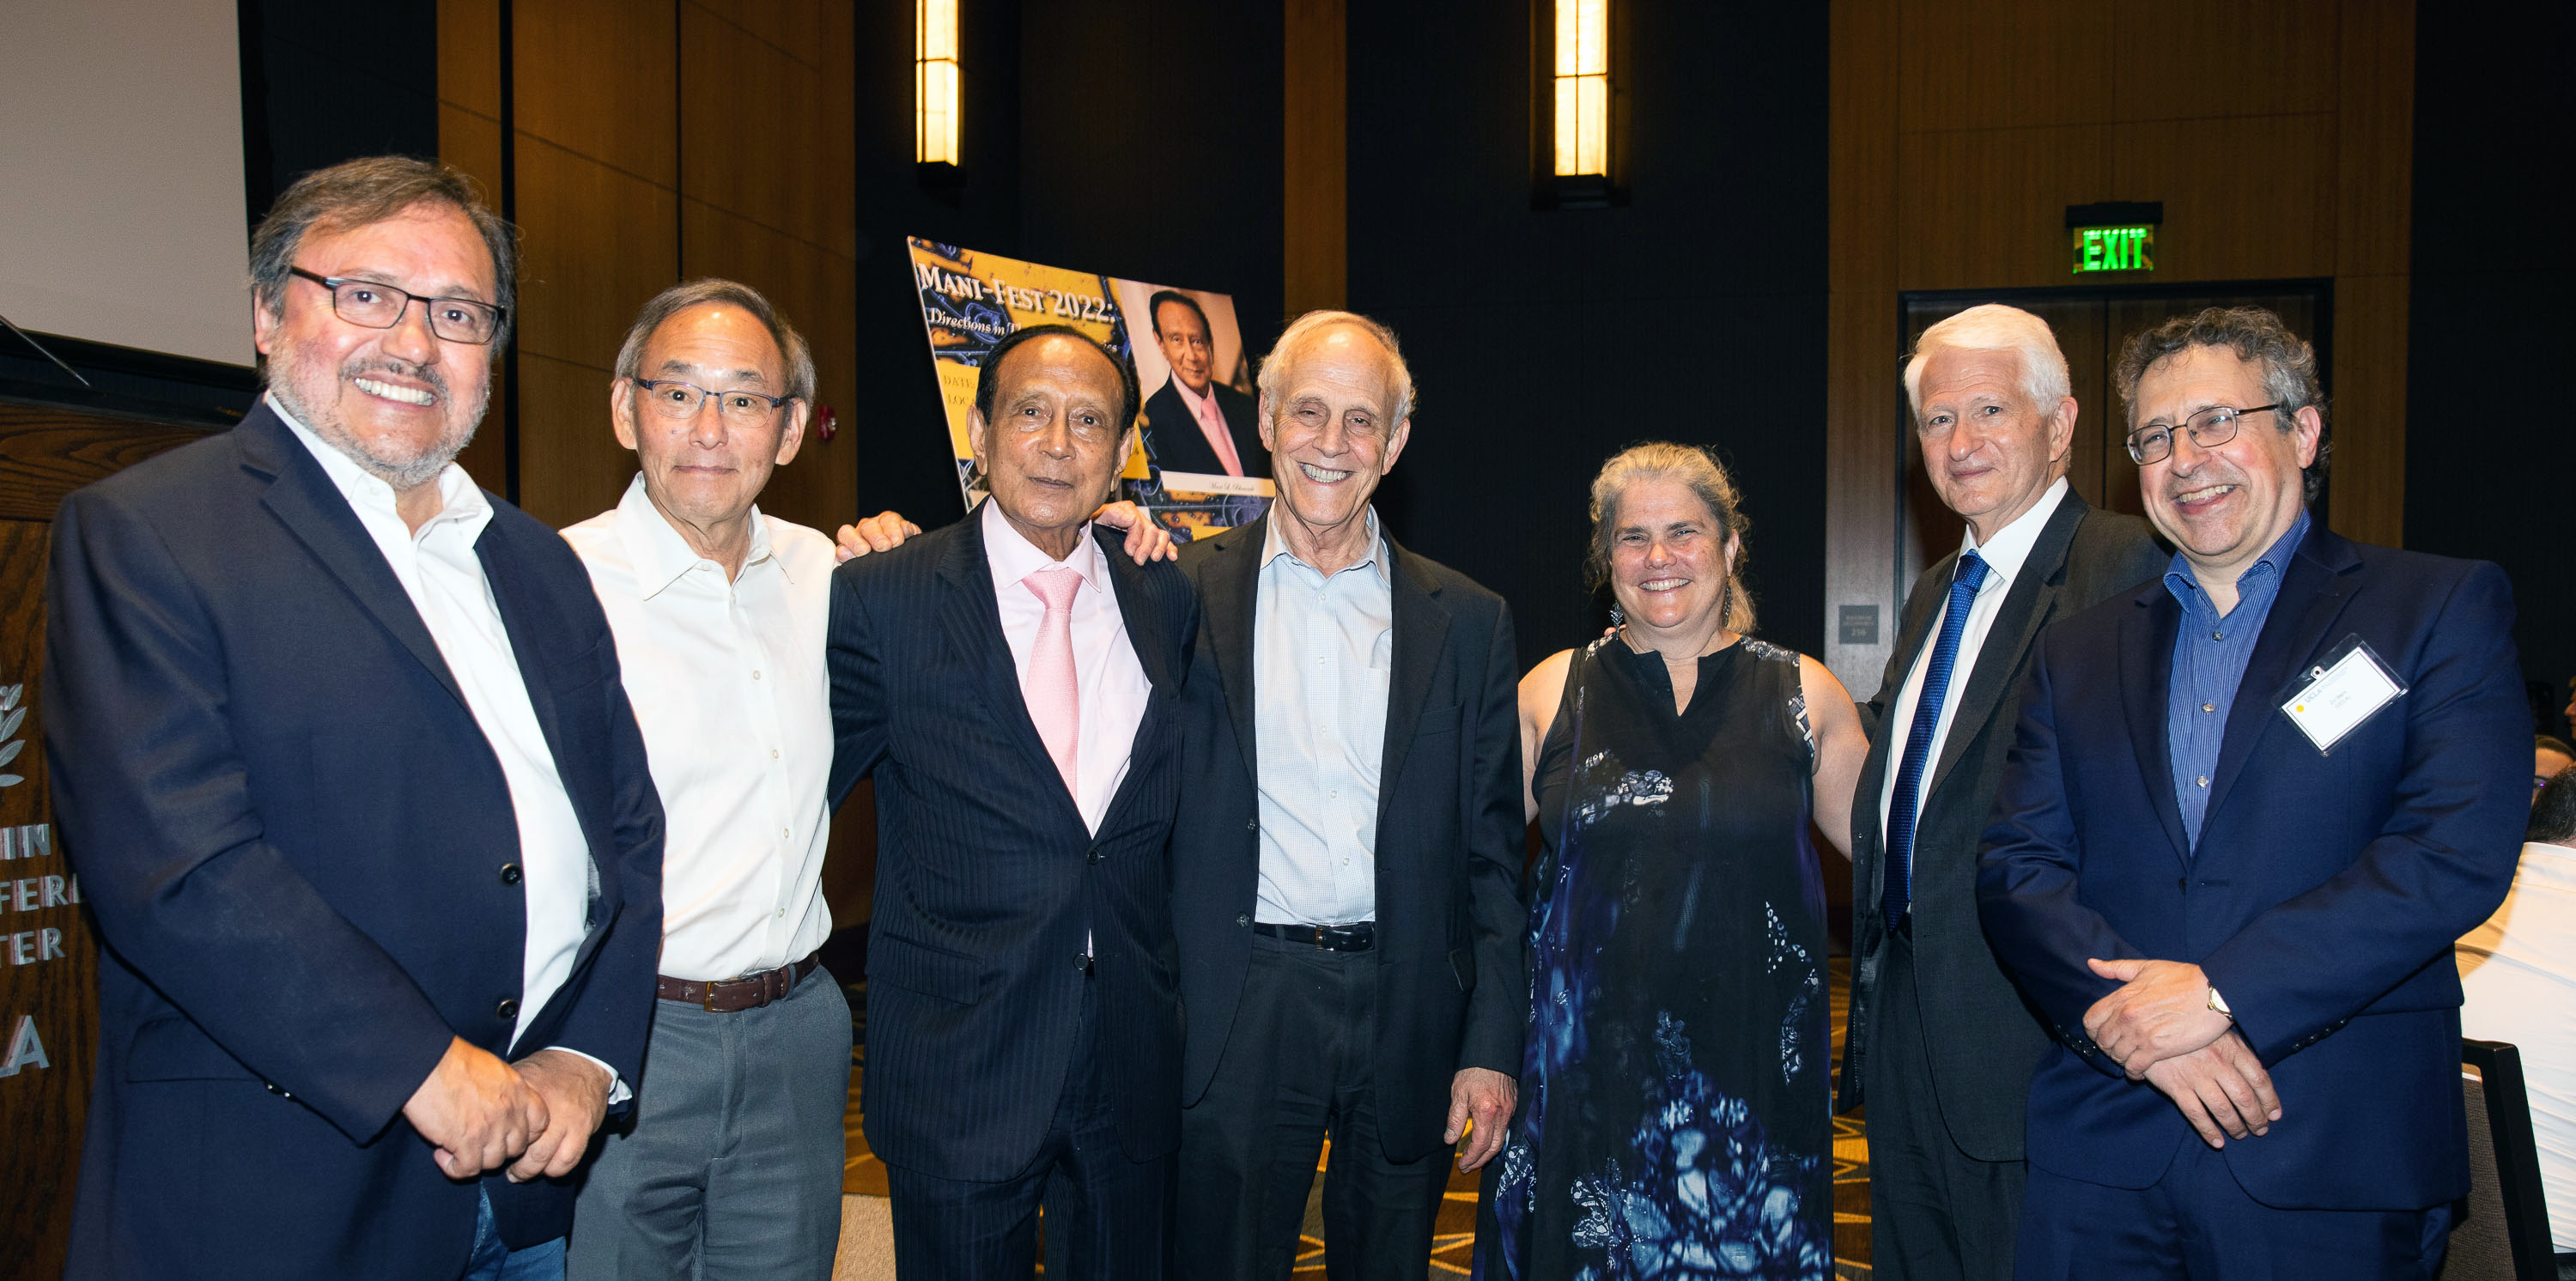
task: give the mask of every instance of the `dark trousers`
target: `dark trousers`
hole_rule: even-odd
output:
[[[1985,1161],[1967,1155],[1953,1139],[1940,1109],[1925,1038],[1912,941],[1900,933],[1888,937],[1865,1072],[1871,1199],[1873,1276],[1892,1281],[2000,1281],[2013,1275],[2015,1232],[2027,1171],[2023,1161]],[[1995,1064],[1995,1071],[2027,1071],[2027,1065]]]
[[[888,1170],[897,1275],[960,1281],[1007,1278],[1019,1281],[1035,1275],[1039,1208],[1044,1207],[1047,1276],[1075,1281],[1156,1281],[1163,1276],[1170,1228],[1173,1160],[1167,1155],[1136,1162],[1121,1151],[1100,1060],[1095,989],[1086,983],[1072,1059],[1053,1120],[1031,1167],[1015,1178],[994,1182],[944,1179],[890,1165]]]
[[[2283,1281],[2429,1281],[2440,1267],[2452,1219],[2450,1206],[2413,1211],[2290,1210],[2256,1203],[2239,1185],[2222,1154],[2192,1135],[2157,1184],[2145,1189],[2115,1189],[2032,1168],[2019,1235],[2016,1277],[2024,1281]]]
[[[1375,1084],[1376,956],[1372,951],[1341,954],[1255,935],[1244,990],[1218,1066],[1205,1096],[1184,1111],[1175,1275],[1186,1278],[1287,1280],[1300,1252],[1301,1227],[1324,1137],[1333,1139],[1322,1204],[1329,1281],[1419,1281],[1427,1276],[1433,1229],[1447,1183],[1450,1152],[1439,1148],[1410,1163],[1389,1162],[1380,1144]]]

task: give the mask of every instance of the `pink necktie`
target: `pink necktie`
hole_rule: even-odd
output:
[[[1211,383],[1207,395],[1194,401],[1193,409],[1198,423],[1226,474],[1239,477],[1244,474],[1237,450],[1221,411],[1214,398],[1214,384]]]
[[[1078,572],[1059,566],[1031,572],[1022,582],[1046,606],[1031,656],[1024,694],[1033,723],[1061,775],[1069,793],[1077,797],[1079,693],[1070,632],[1070,607],[1082,580]]]

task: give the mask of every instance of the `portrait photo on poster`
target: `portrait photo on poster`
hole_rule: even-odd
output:
[[[1265,512],[1273,492],[1266,451],[1260,443],[1251,368],[1231,296],[1051,267],[911,237],[907,243],[964,502],[971,508],[985,493],[971,450],[969,421],[984,356],[1013,331],[1042,324],[1062,324],[1088,335],[1134,363],[1139,399],[1136,439],[1120,476],[1118,497],[1135,502],[1181,541],[1250,522]]]

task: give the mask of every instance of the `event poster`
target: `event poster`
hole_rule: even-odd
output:
[[[910,237],[911,261],[963,496],[970,509],[986,492],[968,440],[974,393],[983,358],[1004,337],[1025,325],[1064,324],[1091,336],[1133,361],[1139,378],[1140,431],[1119,478],[1120,495],[1144,508],[1180,540],[1249,522],[1264,512],[1274,491],[1258,435],[1251,369],[1230,295],[1158,285],[1051,267]]]

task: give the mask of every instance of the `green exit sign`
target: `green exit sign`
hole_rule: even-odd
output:
[[[2155,224],[2125,226],[2079,227],[2070,229],[2072,245],[2072,275],[2112,271],[2135,271],[2152,272],[2155,268]]]

